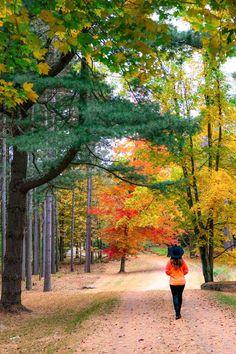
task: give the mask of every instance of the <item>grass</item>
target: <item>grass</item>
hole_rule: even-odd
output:
[[[152,247],[150,248],[151,252],[152,252],[156,253],[161,256],[166,256],[167,254],[167,248],[165,247],[166,248],[160,247]]]
[[[220,293],[218,293],[214,295],[214,298],[220,303],[227,306],[234,308],[236,308],[236,297],[233,295],[224,294]]]
[[[77,296],[77,304],[74,302],[71,303],[69,298],[67,303],[61,308],[57,308],[50,312],[46,312],[39,314],[34,313],[24,317],[23,319],[16,316],[10,316],[3,322],[7,329],[0,333],[0,351],[6,348],[12,353],[35,353],[37,347],[37,353],[54,353],[58,348],[67,347],[68,343],[75,337],[75,344],[81,334],[86,321],[98,315],[110,313],[120,299],[111,294],[95,294],[91,296]],[[70,352],[69,347],[65,353]]]

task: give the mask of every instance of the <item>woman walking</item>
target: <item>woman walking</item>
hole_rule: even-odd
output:
[[[169,251],[170,259],[168,262],[166,266],[166,274],[170,276],[170,287],[173,299],[173,302],[176,315],[176,320],[181,318],[181,316],[182,296],[186,281],[185,276],[188,272],[188,267],[186,263],[182,258],[184,251],[182,247],[178,246],[173,246],[169,248]]]

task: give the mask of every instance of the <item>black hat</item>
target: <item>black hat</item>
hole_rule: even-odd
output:
[[[184,253],[184,251],[182,247],[180,246],[173,246],[169,248],[169,254],[171,258],[176,259],[177,259],[181,258]]]

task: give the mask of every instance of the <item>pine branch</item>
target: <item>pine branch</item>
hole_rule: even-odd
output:
[[[25,192],[49,182],[55,178],[66,169],[66,168],[72,161],[76,156],[78,149],[72,148],[67,151],[67,152],[63,158],[58,164],[57,166],[53,166],[48,172],[41,176],[37,178],[29,179],[22,185],[22,191]]]

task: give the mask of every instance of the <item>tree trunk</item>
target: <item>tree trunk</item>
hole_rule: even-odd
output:
[[[22,269],[22,261],[23,243],[25,222],[26,210],[26,193],[21,188],[26,177],[27,165],[27,153],[18,150],[15,146],[13,149],[13,157],[11,165],[11,178],[9,186],[7,212],[8,218],[6,236],[6,251],[4,259],[4,268],[2,276],[2,291],[1,302],[3,307],[11,311],[18,310],[25,310],[21,303],[21,291]]]
[[[71,231],[71,251],[70,268],[71,272],[74,272],[74,254],[73,250],[74,246],[74,229],[75,225],[74,220],[74,212],[75,196],[75,190],[73,187],[72,194],[72,214]]]
[[[47,195],[46,200],[46,224],[45,253],[45,264],[44,285],[44,292],[49,291],[51,291],[51,247],[52,241],[51,243],[52,235],[52,207],[53,199],[52,195]]]
[[[42,272],[41,274],[43,278],[45,275],[45,271],[46,253],[46,241],[47,223],[47,198],[45,198],[43,206],[43,228],[42,245]]]
[[[52,204],[52,229],[51,246],[51,273],[54,274],[56,273],[55,254],[55,210],[54,212],[55,206],[55,198],[53,195]]]
[[[32,221],[33,201],[33,195],[32,191],[29,191],[27,195],[27,222],[26,241],[26,289],[31,291],[32,287]]]
[[[62,234],[60,234],[59,243],[59,258],[60,262],[63,262],[64,260],[64,238]]]
[[[57,201],[56,195],[55,197],[54,211],[55,229],[55,262],[56,272],[60,271],[59,270],[59,231],[58,218]]]
[[[82,244],[80,241],[79,255],[79,263],[82,264]]]
[[[92,177],[91,172],[89,167],[87,167],[87,208],[86,227],[86,236],[85,255],[85,266],[84,271],[86,272],[90,272],[91,258],[91,237],[92,231],[91,214],[90,210],[92,205]]]
[[[45,243],[46,225],[46,201],[45,199],[42,205],[41,216],[42,223],[41,221],[41,232],[42,236],[40,242],[40,276],[43,277],[44,277],[45,263],[44,264],[45,258]]]
[[[1,252],[2,250],[1,257],[1,261],[2,259],[1,265],[1,269],[3,273],[3,268],[4,262],[3,262],[6,250],[6,232],[7,220],[6,216],[7,200],[7,148],[6,141],[5,137],[3,137],[2,142],[2,211],[1,215],[2,219],[2,247]],[[3,125],[4,123],[4,126],[6,121],[4,117],[3,121]],[[5,129],[3,129],[3,134],[5,131]]]
[[[34,275],[38,275],[39,274],[39,270],[40,248],[40,222],[39,207],[37,202],[35,200],[34,217],[34,240],[33,255],[34,253],[33,262],[33,273]]]
[[[202,269],[205,282],[205,283],[214,281],[213,280],[213,269],[209,260],[208,247],[208,245],[203,246],[199,247],[201,260],[202,265]]]
[[[118,272],[123,273],[125,272],[125,261],[126,259],[124,255],[123,257],[121,257],[120,261],[121,259],[120,266],[120,271]]]
[[[75,258],[78,259],[79,257],[79,249],[78,242],[76,242],[75,247],[76,247],[76,251]]]
[[[27,231],[25,227],[24,232],[23,244],[22,259],[22,281],[25,281],[26,279],[26,233]]]

